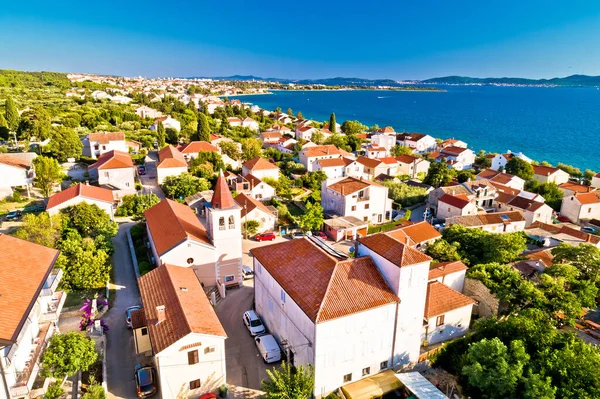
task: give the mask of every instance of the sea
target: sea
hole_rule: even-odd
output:
[[[328,121],[331,113],[335,111],[337,123],[341,123],[346,120],[357,120],[366,125],[392,126],[397,132],[416,132],[428,134],[437,138],[455,138],[467,142],[469,147],[476,152],[482,149],[491,152],[520,151],[536,161],[547,161],[554,165],[560,162],[578,167],[582,170],[589,169],[600,172],[600,90],[592,88],[472,86],[439,86],[444,92],[412,91],[350,90],[344,91],[275,91],[269,95],[253,95],[236,97],[243,102],[255,104],[264,109],[273,110],[279,107],[285,112],[290,107],[294,113],[301,111],[304,117],[320,121]]]

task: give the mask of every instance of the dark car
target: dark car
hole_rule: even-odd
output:
[[[11,211],[5,216],[5,220],[8,221],[14,221],[20,219],[22,215],[22,212],[19,210],[14,210],[16,211]]]
[[[264,232],[266,233],[258,234],[255,236],[256,241],[272,241],[276,239],[276,235],[272,232]]]
[[[146,173],[146,169],[144,165],[140,165],[138,168],[138,171],[139,175],[145,175]]]
[[[291,234],[291,238],[294,239],[299,239],[305,237],[305,235],[304,233],[300,231],[296,231]]]
[[[31,205],[27,206],[23,209],[23,213],[37,213],[41,212],[45,210],[45,206],[36,204],[35,205]]]
[[[312,231],[312,235],[320,238],[324,240],[327,240],[328,238],[326,234],[322,231]]]
[[[146,398],[154,395],[157,391],[157,385],[156,370],[151,366],[145,366],[137,365],[135,372],[135,378],[138,398]]]

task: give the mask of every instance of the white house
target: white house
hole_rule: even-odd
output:
[[[402,225],[386,233],[403,244],[419,249],[422,249],[443,236],[430,224],[427,222],[423,221],[418,223],[404,222]]]
[[[485,169],[476,175],[476,180],[485,180],[518,190],[524,190],[525,182],[522,178],[509,174],[498,171],[491,169]]]
[[[156,265],[167,264],[193,268],[203,286],[217,288],[222,296],[225,296],[225,287],[241,285],[242,279],[241,273],[242,261],[241,207],[234,201],[222,174],[217,181],[211,203],[206,209],[206,229],[200,222],[198,218],[188,206],[166,199],[144,212],[147,223],[148,235],[154,259]]]
[[[267,231],[274,231],[277,221],[277,215],[270,209],[258,200],[249,195],[239,193],[234,199],[242,209],[241,215],[244,223],[247,221],[254,220],[258,222],[259,226],[257,232],[260,233]]]
[[[366,148],[366,154],[368,158],[375,159],[383,158],[387,157],[388,153],[388,150],[384,147],[380,146],[376,144],[372,144]]]
[[[319,159],[316,163],[314,169],[316,171],[322,171],[326,174],[328,179],[333,179],[345,176],[346,167],[346,163],[344,158],[331,158],[329,159]]]
[[[357,163],[362,165],[363,171],[364,176],[370,179],[373,179],[382,174],[394,176],[398,173],[399,162],[393,158],[374,159],[361,156],[356,159]]]
[[[221,153],[221,149],[216,145],[203,141],[192,141],[187,144],[181,146],[177,149],[182,153],[186,160],[190,160],[198,157],[198,154],[202,152],[212,152]]]
[[[516,195],[500,192],[495,201],[495,206],[497,211],[519,211],[523,213],[526,221],[526,226],[529,226],[535,222],[538,221],[545,223],[552,223],[553,208],[543,202],[543,197],[537,198],[529,198],[526,195],[527,192],[521,192]]]
[[[452,261],[448,262],[440,262],[430,265],[429,274],[428,278],[429,282],[437,281],[461,293],[463,292],[465,275],[468,268],[462,261]]]
[[[114,199],[112,190],[99,187],[82,184],[77,184],[55,194],[48,198],[46,210],[50,215],[54,215],[58,213],[63,209],[84,202],[91,205],[96,205],[110,216],[111,219],[114,219]]]
[[[57,289],[63,274],[62,269],[52,269],[59,254],[58,250],[52,249],[4,234],[0,234],[0,279],[3,289],[1,301],[4,305],[0,310],[0,370],[0,397],[8,399],[28,399],[44,396],[45,388],[49,381],[40,375],[41,364],[40,360],[49,340],[57,330],[56,326],[67,295],[65,292]],[[35,380],[41,380],[38,388],[34,388]]]
[[[263,200],[267,200],[272,198],[276,192],[275,188],[269,185],[258,178],[251,174],[244,176],[237,175],[227,170],[224,175],[230,190],[246,194],[256,199]]]
[[[263,143],[263,147],[273,146],[277,146],[277,145],[282,137],[282,136],[281,132],[275,131],[268,131],[266,132],[262,132],[259,137],[259,138]]]
[[[128,152],[128,145],[127,145],[124,132],[101,132],[99,133],[91,133],[82,140],[83,144],[82,155],[95,159],[96,159],[101,155],[112,150],[115,150],[124,152]]]
[[[170,128],[175,130],[179,132],[181,129],[181,123],[169,115],[165,115],[155,119],[154,123],[150,126],[150,130],[153,131],[157,130],[158,126],[159,123],[162,122],[162,124],[165,129]]]
[[[162,112],[159,111],[147,106],[143,105],[135,109],[135,114],[142,118],[148,118],[155,119],[163,116]]]
[[[384,148],[387,152],[389,154],[391,150],[396,144],[396,133],[392,131],[393,132],[379,133],[373,134],[371,137],[371,145]]]
[[[469,149],[461,147],[453,146],[447,146],[442,149],[439,153],[437,160],[440,161],[443,159],[450,162],[451,167],[458,170],[471,169],[476,157],[473,151]]]
[[[451,138],[453,139],[447,139],[441,142],[438,146],[438,151],[440,151],[445,148],[450,146],[457,147],[467,148],[467,143],[463,141],[457,139]]]
[[[451,226],[456,224],[464,226],[468,228],[474,228],[494,233],[506,233],[511,232],[524,231],[526,224],[526,220],[524,214],[519,211],[509,211],[507,212],[503,212],[483,213],[475,215],[459,216],[455,216],[446,218],[446,225]]]
[[[422,158],[409,155],[400,155],[395,158],[398,163],[398,175],[407,175],[411,178],[417,178],[419,174],[426,174],[430,166],[430,162]]]
[[[491,169],[498,171],[499,170],[503,170],[508,162],[512,157],[516,157],[521,159],[531,164],[532,160],[526,156],[521,152],[512,152],[509,150],[504,154],[498,154],[493,157],[491,161]]]
[[[242,125],[242,121],[240,118],[236,117],[231,117],[227,118],[227,120],[228,124],[232,127],[241,127]]]
[[[533,179],[541,183],[554,183],[558,185],[568,182],[569,178],[569,174],[560,169],[554,167],[538,165],[533,165],[534,173]]]
[[[176,148],[170,145],[168,145],[159,151],[158,154],[159,161],[156,166],[157,172],[157,183],[161,185],[168,176],[178,176],[188,171],[187,161],[184,155]]]
[[[591,182],[591,186],[595,188],[600,189],[600,173],[598,173],[592,178]]]
[[[0,198],[2,195],[7,196],[12,194],[12,188],[17,187],[25,187],[29,197],[30,187],[35,177],[35,170],[32,162],[38,155],[34,153],[6,153],[4,154],[0,154],[0,176],[2,176],[0,183]]]
[[[138,281],[143,307],[132,314],[132,326],[135,346],[138,353],[151,352],[157,371],[162,398],[198,397],[200,395],[213,392],[226,383],[225,332],[204,290],[192,269],[165,264],[140,277]]]
[[[563,198],[561,209],[561,215],[566,217],[573,222],[576,223],[593,219],[600,219],[600,190],[587,193],[579,194],[574,194]]]
[[[415,133],[401,133],[396,136],[398,144],[412,149],[418,153],[425,153],[435,151],[437,144],[434,137],[425,134]]]
[[[318,160],[325,159],[340,158],[349,154],[339,149],[333,145],[322,145],[320,146],[314,146],[306,147],[301,150],[299,154],[299,159],[300,163],[304,165],[309,173],[316,170],[316,165],[315,165]]]
[[[438,200],[436,217],[443,220],[453,216],[459,216],[474,215],[478,213],[477,205],[473,202],[465,195],[460,194],[458,195],[453,195],[445,194]]]
[[[246,161],[243,165],[242,170],[242,175],[245,176],[251,174],[259,179],[270,178],[277,180],[279,179],[279,168],[274,164],[259,156],[250,160]]]
[[[117,197],[129,194],[135,193],[135,180],[136,170],[130,155],[125,152],[113,150],[103,154],[99,157],[97,162],[89,166],[88,170],[90,177],[98,181],[98,185],[114,190]]]
[[[322,184],[322,196],[321,203],[325,212],[341,216],[352,216],[364,221],[370,222],[374,224],[387,222],[391,214],[391,207],[392,201],[388,197],[388,188],[373,182],[367,180],[350,177],[345,177],[324,181]]]
[[[248,128],[253,131],[259,131],[259,126],[258,122],[253,119],[249,117],[245,117],[241,122],[241,126],[244,127]]]

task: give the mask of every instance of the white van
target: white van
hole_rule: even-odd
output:
[[[281,360],[281,351],[274,337],[270,334],[266,334],[255,338],[255,342],[257,346],[261,356],[265,363],[272,363],[277,362]]]

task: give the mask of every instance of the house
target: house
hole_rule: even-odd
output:
[[[485,169],[476,175],[476,180],[488,180],[491,182],[495,183],[518,190],[524,190],[525,182],[522,178],[509,174],[498,171],[491,169]]]
[[[440,187],[434,190],[429,193],[427,206],[435,212],[438,207],[438,201],[443,195],[458,196],[464,200],[465,199],[475,204],[477,209],[482,212],[493,210],[498,190],[489,180],[477,180],[475,181],[470,181],[458,184],[454,184],[444,187]],[[463,216],[460,214],[446,215],[449,216]],[[472,208],[467,209],[472,211]]]
[[[598,173],[592,178],[591,182],[591,186],[595,188],[600,189],[600,173]]]
[[[142,146],[142,145],[140,142],[132,140],[127,140],[126,143],[127,146],[129,151],[134,154],[138,154]]]
[[[46,207],[46,211],[51,216],[59,213],[63,209],[84,202],[91,205],[96,205],[110,216],[111,220],[114,219],[114,201],[113,192],[109,189],[83,184],[76,184],[49,197]]]
[[[136,169],[129,153],[114,150],[108,152],[100,155],[97,162],[88,167],[88,171],[91,178],[97,181],[99,185],[114,190],[114,194],[118,197],[136,192],[135,185],[135,181]]]
[[[526,221],[526,226],[529,226],[535,222],[538,221],[545,223],[552,223],[553,209],[538,198],[533,199],[523,195],[528,192],[519,192],[517,195],[500,192],[496,199],[496,209],[499,211],[519,211],[523,213]]]
[[[328,179],[334,179],[340,177],[344,177],[346,170],[346,160],[343,158],[331,158],[327,159],[320,159],[316,162],[314,171],[322,171],[326,174]]]
[[[388,198],[388,188],[373,182],[367,180],[350,177],[341,178],[323,181],[322,186],[322,197],[321,202],[324,212],[340,216],[352,216],[367,222],[375,224],[384,222],[389,219],[391,212],[391,205],[392,201]]]
[[[473,151],[469,149],[461,147],[449,146],[442,149],[436,159],[439,163],[445,159],[453,169],[459,170],[472,169],[476,157]]]
[[[251,220],[256,220],[259,224],[257,232],[260,233],[267,231],[272,231],[275,229],[277,222],[277,212],[272,209],[274,207],[268,207],[258,200],[249,195],[239,193],[234,199],[242,209],[241,214],[244,223]]]
[[[18,187],[26,187],[28,198],[30,194],[30,187],[33,183],[35,176],[35,171],[33,161],[38,155],[34,153],[5,153],[0,155],[0,176],[2,176],[0,183],[0,197],[11,195],[13,191],[12,189]]]
[[[483,213],[474,215],[447,217],[446,220],[446,226],[461,225],[470,228],[474,228],[494,233],[504,233],[522,231],[525,229],[526,224],[526,220],[522,212],[518,211],[510,211],[506,212]]]
[[[112,150],[115,150],[124,152],[128,152],[128,147],[126,141],[124,132],[103,132],[99,133],[91,133],[82,140],[83,144],[82,155],[89,157],[93,159],[97,159],[101,155]]]
[[[533,179],[541,183],[554,183],[558,185],[568,182],[569,178],[569,174],[560,169],[554,167],[538,165],[533,165],[534,173]]]
[[[268,131],[266,132],[262,132],[259,137],[259,138],[263,143],[263,147],[272,146],[276,146],[279,142],[282,137],[282,136],[281,132],[276,132]]]
[[[463,292],[465,275],[468,268],[462,261],[450,261],[448,262],[440,262],[430,265],[428,280],[430,282],[437,281],[461,293]]]
[[[188,171],[187,161],[184,155],[176,148],[170,145],[168,145],[159,151],[158,154],[159,161],[156,167],[157,171],[157,183],[161,185],[168,176],[178,176]]]
[[[421,174],[427,174],[430,164],[430,162],[423,158],[413,156],[409,155],[400,155],[395,158],[398,163],[398,175],[407,175],[411,178],[417,178]]]
[[[259,156],[250,160],[246,161],[243,165],[242,170],[242,175],[245,176],[251,174],[259,179],[270,178],[275,180],[279,180],[279,167],[272,163]]]
[[[564,224],[557,224],[536,222],[527,227],[525,231],[527,235],[537,241],[541,242],[544,248],[551,248],[563,243],[573,246],[577,246],[581,244],[589,244],[600,248],[600,236],[587,233]],[[529,255],[527,259],[543,260],[547,267],[551,265],[553,259],[549,259],[540,256],[533,258]],[[537,255],[544,255],[542,252]]]
[[[361,156],[356,159],[356,163],[363,165],[363,173],[367,178],[372,179],[382,174],[395,175],[398,169],[398,163],[396,160],[395,164],[389,165],[381,159],[374,159]]]
[[[242,281],[241,271],[242,261],[241,207],[234,201],[222,173],[217,180],[211,202],[206,208],[206,229],[200,222],[198,218],[188,206],[166,199],[150,208],[144,213],[147,223],[147,230],[154,261],[157,266],[164,264],[193,268],[200,282],[206,287],[214,287],[224,297],[226,287],[240,285]]]
[[[460,216],[473,215],[477,214],[479,210],[476,204],[469,199],[466,195],[462,194],[454,195],[445,194],[438,199],[436,218],[444,220],[454,216]]]
[[[198,154],[202,152],[212,152],[221,153],[221,149],[217,146],[205,141],[192,141],[182,146],[178,149],[183,155],[186,160],[191,160],[198,157]]]
[[[163,116],[162,112],[159,111],[147,106],[143,105],[135,109],[135,114],[142,118],[147,118],[156,119]]]
[[[303,148],[299,153],[299,159],[300,163],[304,165],[309,173],[316,170],[316,166],[315,163],[319,160],[324,159],[341,158],[344,156],[349,155],[344,151],[340,150],[340,149],[333,145],[320,145],[316,146],[312,146]]]
[[[260,129],[258,122],[253,119],[249,117],[245,117],[241,122],[241,126],[244,127],[245,127],[253,131],[259,131]]]
[[[434,242],[442,236],[436,229],[427,222],[424,221],[415,223],[409,222],[404,222],[402,225],[391,230],[386,233],[395,239],[406,245],[410,246],[414,248],[421,249]]]
[[[574,223],[579,223],[583,221],[588,221],[592,219],[600,219],[600,190],[587,193],[579,194],[577,193],[564,197],[561,206],[561,215],[566,217]]]
[[[244,176],[237,175],[231,172],[227,171],[224,174],[227,184],[231,191],[233,191],[246,194],[254,198],[261,200],[267,200],[275,196],[276,189],[251,174]]]
[[[388,153],[388,150],[384,147],[380,146],[376,144],[371,144],[373,145],[368,146],[366,150],[366,154],[368,158],[374,159],[383,158],[387,157]]]
[[[131,320],[135,346],[137,353],[151,352],[156,367],[162,398],[198,397],[200,395],[213,392],[226,383],[225,332],[200,282],[191,268],[165,264],[140,277],[138,282],[143,308],[132,312]]]
[[[236,117],[231,117],[227,118],[227,120],[228,124],[232,127],[241,127],[242,125],[242,121],[240,118]]]
[[[421,153],[425,153],[435,151],[437,144],[433,137],[425,134],[415,133],[405,133],[407,132],[396,135],[397,141],[399,145],[413,149],[414,152]]]
[[[576,194],[588,193],[596,190],[594,187],[570,182],[566,182],[559,185],[559,189],[563,192],[564,196],[569,196],[578,193]]]
[[[0,233],[0,280],[2,287],[2,294],[0,298],[0,351],[2,355],[0,359],[0,397],[9,399],[42,397],[49,381],[40,375],[41,364],[40,360],[51,338],[58,330],[57,325],[67,294],[57,289],[64,272],[60,269],[53,269],[60,251]],[[35,380],[39,381],[38,388],[34,388]]]
[[[368,232],[368,223],[362,220],[352,216],[337,216],[330,219],[325,219],[323,230],[329,238],[336,242],[343,240],[349,240],[353,241],[360,237],[366,236]]]
[[[438,144],[437,150],[441,152],[444,148],[452,146],[455,147],[467,148],[467,143],[457,139],[451,138],[453,139],[447,139]]]
[[[396,134],[393,130],[379,133],[379,131],[371,136],[371,145],[379,147],[384,148],[387,154],[389,154],[391,150],[396,144]]]
[[[278,143],[277,144],[277,150],[284,153],[293,154],[294,152],[294,147],[295,145],[298,141],[292,138],[290,138],[286,136],[280,138]],[[310,143],[309,141],[307,144]]]
[[[498,171],[503,170],[508,162],[512,157],[516,157],[521,159],[531,164],[532,160],[526,156],[521,152],[514,153],[509,150],[504,154],[498,154],[494,156],[491,160],[491,169]]]
[[[161,123],[166,130],[168,128],[176,130],[177,132],[181,131],[181,123],[169,115],[165,116],[162,116],[155,119],[153,124],[149,127],[151,131],[156,131],[158,128],[158,124]]]
[[[351,158],[343,157],[342,159],[345,164],[344,176],[349,177],[361,178],[364,174],[364,165]]]

